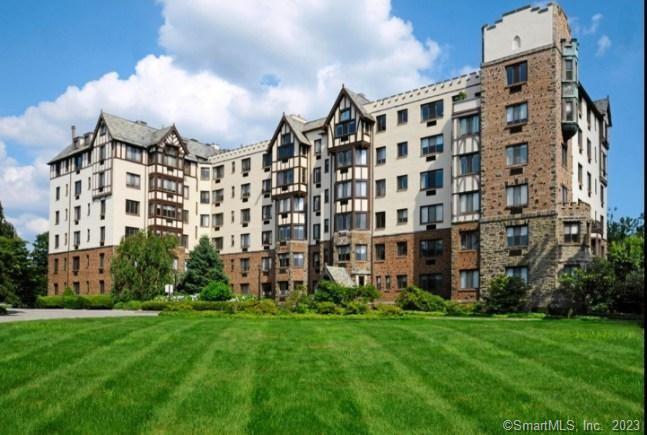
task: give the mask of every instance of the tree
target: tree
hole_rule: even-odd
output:
[[[204,287],[200,293],[200,299],[207,301],[225,301],[230,300],[233,296],[231,289],[227,283],[223,281],[211,281],[208,285]]]
[[[0,302],[3,302],[15,305],[29,306],[34,304],[36,296],[34,293],[34,275],[32,265],[25,241],[19,238],[12,224],[5,219],[2,207],[0,203]]]
[[[521,278],[512,276],[502,275],[498,275],[492,279],[484,296],[484,302],[483,307],[485,312],[492,313],[510,313],[523,311],[527,309],[527,299],[529,291],[529,286]]]
[[[11,223],[7,221],[4,215],[2,204],[0,202],[0,237],[7,237],[12,238],[17,236],[15,229]]]
[[[208,237],[204,236],[200,238],[196,247],[190,252],[189,257],[186,263],[186,272],[181,280],[180,289],[185,292],[193,294],[198,293],[208,285],[211,281],[219,281],[228,284],[228,278],[224,272],[223,264],[216,249],[212,245],[209,241]]]
[[[148,300],[162,293],[165,285],[173,282],[173,268],[174,252],[177,242],[176,238],[169,235],[159,236],[150,232],[141,231],[122,239],[113,258],[111,269],[113,281],[113,292],[117,300]]]
[[[553,294],[548,308],[552,313],[559,314],[604,314],[609,312],[615,302],[615,295],[616,277],[611,263],[604,258],[594,258],[592,262],[585,267],[577,269],[560,277],[560,285]]]
[[[43,295],[47,293],[48,256],[48,232],[44,232],[36,236],[36,238],[32,246],[31,258],[34,275],[35,286],[34,291],[36,295]]]
[[[638,218],[626,217],[622,217],[616,221],[612,212],[610,211],[608,215],[607,234],[607,239],[608,243],[611,243],[622,240],[629,236],[636,234],[640,234],[644,235],[644,213],[641,213]]]

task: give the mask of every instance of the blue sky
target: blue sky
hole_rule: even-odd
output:
[[[431,81],[449,78],[480,64],[480,29],[483,24],[494,22],[502,13],[528,3],[516,1],[391,1],[355,2],[349,12],[344,3],[312,1],[311,9],[285,19],[280,1],[253,8],[247,3],[159,1],[131,0],[94,1],[64,0],[49,2],[32,0],[5,0],[0,3],[0,152],[0,197],[8,215],[27,239],[47,225],[47,170],[44,163],[66,144],[70,124],[78,125],[80,131],[91,129],[101,108],[161,126],[176,121],[182,134],[229,147],[267,138],[283,110],[308,116],[323,116],[341,81],[374,99]],[[643,2],[632,0],[613,1],[562,1],[562,5],[580,42],[580,77],[592,98],[611,97],[614,126],[611,134],[609,203],[621,215],[637,216],[643,210],[644,162],[644,91]],[[274,23],[266,27],[258,20],[279,23],[283,34],[268,36]],[[360,19],[368,10],[375,16],[369,23]],[[253,101],[261,101],[264,110],[250,110]],[[377,43],[373,40],[374,32],[384,35]]]

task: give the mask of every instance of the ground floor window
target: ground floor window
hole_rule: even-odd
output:
[[[528,270],[527,266],[516,266],[512,267],[507,267],[506,270],[506,275],[508,276],[512,276],[517,277],[521,279],[526,283],[528,282]]]
[[[479,270],[460,270],[460,289],[474,289],[479,288]]]

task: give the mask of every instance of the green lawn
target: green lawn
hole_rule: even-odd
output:
[[[410,319],[392,320],[318,320],[164,316],[157,318],[92,319],[0,324],[0,433],[168,433],[173,434],[196,433],[501,433],[504,419],[538,422],[555,418],[596,421],[608,432],[613,419],[643,419],[643,330],[633,323],[575,320]]]

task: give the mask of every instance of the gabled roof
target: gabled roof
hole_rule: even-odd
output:
[[[128,120],[102,111],[100,118],[103,118],[110,134],[113,138],[130,144],[144,146],[144,147],[158,143],[153,141],[153,134],[159,130],[145,124]]]
[[[80,146],[76,146],[73,144],[71,144],[66,147],[49,161],[46,163],[50,164],[56,161],[90,149],[90,145],[85,143]]]
[[[324,275],[334,282],[346,286],[351,287],[355,286],[355,284],[345,268],[341,267],[333,266],[326,264],[324,270]]]
[[[354,92],[342,85],[342,87],[328,115],[325,119],[324,125],[328,124],[333,116],[341,100],[344,95],[348,96],[351,101],[356,108],[359,112],[362,117],[369,120],[374,121],[373,116],[368,112],[364,106],[371,102],[367,98],[360,94]]]
[[[304,129],[305,121],[302,120],[291,115],[287,115],[283,114],[279,122],[275,131],[268,144],[268,150],[270,145],[274,142],[280,133],[282,124],[285,122],[289,127],[295,135],[300,143],[309,144],[311,143],[303,133]]]
[[[593,102],[595,106],[600,113],[608,118],[609,126],[612,126],[610,103],[609,97],[607,96],[606,98],[602,99],[596,100]]]

